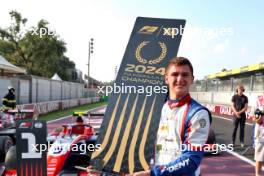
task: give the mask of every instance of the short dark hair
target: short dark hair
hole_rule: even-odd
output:
[[[184,57],[174,57],[176,58],[172,58],[169,62],[166,68],[166,74],[168,70],[171,65],[181,66],[185,65],[189,66],[190,69],[193,76],[193,67],[190,61],[188,61],[190,60]]]

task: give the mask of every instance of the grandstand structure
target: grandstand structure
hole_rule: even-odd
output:
[[[236,85],[241,84],[244,86],[247,91],[251,92],[264,91],[264,63],[258,63],[260,64],[255,64],[229,70],[224,70],[220,72],[212,74],[205,76],[205,79],[195,81],[195,82],[191,88],[192,93],[193,92],[213,92],[234,91],[236,86]]]
[[[264,63],[258,63],[260,64],[255,64],[229,70],[224,70],[218,73],[208,75],[202,80],[198,80],[191,86],[190,91],[192,97],[209,108],[211,112],[215,113],[219,115],[225,115],[232,116],[231,103],[231,99],[235,92],[236,86],[241,83],[245,88],[245,95],[248,96],[249,102],[249,107],[247,113],[248,120],[250,119],[249,115],[251,106],[255,105],[257,96],[264,94]]]

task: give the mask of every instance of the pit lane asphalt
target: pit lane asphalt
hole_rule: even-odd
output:
[[[212,127],[215,133],[217,143],[224,144],[230,144],[232,137],[231,139],[233,128],[232,123],[232,119],[224,118],[225,117],[214,116],[213,120]],[[245,157],[252,160],[253,162],[254,155],[254,151],[252,146],[253,144],[253,124],[249,123],[248,122],[245,126],[245,140],[244,142],[245,146],[241,148],[239,138],[240,131],[239,127],[237,131],[236,141],[234,147],[234,152],[241,154],[248,148],[247,152],[242,156],[246,156]]]
[[[229,152],[223,152],[218,155],[212,155],[206,156],[202,162],[201,167],[202,175],[209,176],[250,176],[254,175],[254,163],[253,159],[254,155],[254,151],[252,147],[252,124],[246,124],[245,129],[245,147],[242,148],[240,145],[239,136],[239,127],[237,133],[237,138],[235,146],[233,151]],[[215,133],[217,143],[222,144],[228,145],[231,141],[232,132],[233,128],[232,123],[232,119],[222,117],[218,117],[214,116],[213,118],[212,127]],[[242,155],[241,153],[245,151],[249,146],[249,150]]]

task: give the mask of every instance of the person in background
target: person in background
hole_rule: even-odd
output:
[[[15,109],[16,107],[16,102],[15,93],[15,89],[13,87],[9,86],[8,88],[8,92],[4,97],[2,100],[3,108],[3,110]]]
[[[78,116],[75,123],[77,125],[83,125],[84,123],[83,118],[80,116]]]
[[[256,162],[255,171],[256,176],[260,176],[261,175],[261,171],[262,165],[264,161],[264,95],[259,95],[261,96],[258,96],[256,101],[254,105],[251,107],[251,111],[250,115],[252,116],[255,121],[254,138],[255,154],[254,158]]]
[[[243,94],[245,90],[243,86],[242,85],[238,85],[236,88],[236,93],[237,94],[233,95],[231,102],[232,100],[232,107],[231,107],[234,114],[233,115],[233,127],[232,140],[232,144],[235,145],[236,135],[238,126],[240,123],[240,141],[241,147],[244,147],[244,137],[246,118],[246,113],[245,113],[248,107],[248,97]]]

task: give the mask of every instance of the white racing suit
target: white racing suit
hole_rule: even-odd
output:
[[[182,99],[178,101],[174,100],[168,100],[164,105],[162,111],[157,138],[157,143],[155,161],[155,166],[151,170],[151,175],[158,176],[172,175],[175,176],[200,176],[200,164],[204,154],[202,149],[207,140],[211,121],[211,115],[209,111],[204,107],[191,98],[188,94]]]
[[[256,123],[255,128],[254,135],[255,143],[260,143],[264,144],[264,117],[263,116],[259,118],[262,118],[262,122],[260,124]],[[251,115],[254,115],[255,110],[258,109],[262,111],[264,111],[264,96],[262,95],[261,95],[257,97],[257,100],[255,106],[252,107],[251,111]]]

